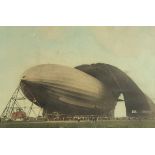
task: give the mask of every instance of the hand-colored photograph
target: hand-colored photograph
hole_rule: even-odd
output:
[[[0,68],[1,72],[0,77],[0,128],[155,128],[155,74],[154,67],[155,69],[155,27],[127,26],[123,27],[119,26],[59,26],[51,26],[47,27],[42,26],[34,27],[29,26],[13,27],[0,27]]]

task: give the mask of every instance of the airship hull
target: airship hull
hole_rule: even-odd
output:
[[[25,72],[22,79],[21,80],[20,85],[23,92],[28,99],[44,109],[48,113],[54,112],[56,111],[61,113],[70,114],[89,114],[102,113],[103,109],[103,102],[104,94],[106,91],[103,84],[98,80],[91,76],[83,72],[76,69],[59,65],[42,65],[31,68]]]

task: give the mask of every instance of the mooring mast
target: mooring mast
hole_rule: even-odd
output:
[[[20,85],[19,85],[14,92],[5,108],[2,113],[1,115],[1,119],[4,120],[16,120],[18,117],[18,119],[22,119],[24,120],[28,118],[29,118],[29,117],[32,111],[37,118],[37,114],[35,112],[33,107],[34,103],[35,102],[32,102],[30,107],[29,108],[27,113],[26,111],[26,107],[21,107],[19,103],[22,101],[26,100],[26,99],[21,90]],[[39,112],[40,114],[40,111]]]

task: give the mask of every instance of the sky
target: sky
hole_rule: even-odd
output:
[[[155,70],[154,72],[155,64],[155,27],[0,27],[0,68],[1,72],[0,77],[0,112],[3,110],[12,94],[18,85],[21,77],[24,71],[33,66],[41,64],[60,64],[70,66],[72,67],[83,64],[99,63],[105,63],[113,65],[119,68],[127,73],[148,96],[155,101],[155,96],[154,98],[155,90]],[[120,111],[122,110],[122,106],[119,107]]]

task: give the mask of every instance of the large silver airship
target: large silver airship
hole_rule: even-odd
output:
[[[108,94],[111,99],[108,101],[109,105],[113,98],[106,88],[103,83],[102,83],[97,79],[92,76],[77,69],[69,67],[59,65],[51,64],[46,64],[42,65],[36,66],[29,69],[23,74],[20,84],[22,90],[25,95],[28,99],[44,109],[48,113],[55,112],[59,112],[65,114],[90,114],[103,113],[103,111],[107,111],[104,104]]]

